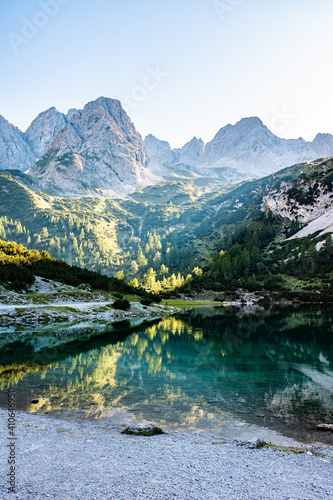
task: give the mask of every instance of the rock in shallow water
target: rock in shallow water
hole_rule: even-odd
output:
[[[160,428],[151,424],[143,426],[132,426],[128,427],[120,433],[130,435],[147,436],[151,436],[156,435],[165,434],[163,430]]]

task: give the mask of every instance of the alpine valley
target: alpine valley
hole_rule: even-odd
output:
[[[118,100],[101,97],[80,110],[72,109],[65,115],[53,108],[39,114],[26,131],[22,132],[0,116],[0,238],[5,241],[14,241],[28,248],[47,252],[53,257],[74,265],[130,281],[134,287],[143,286],[148,292],[169,294],[181,292],[188,296],[208,289],[222,300],[238,298],[241,292],[254,293],[268,299],[297,299],[307,301],[331,301],[333,297],[332,233],[333,227],[333,135],[319,133],[313,141],[282,139],[276,136],[257,118],[244,118],[234,125],[228,125],[220,129],[212,140],[206,144],[200,139],[194,138],[180,149],[172,149],[167,142],[150,135],[143,140]],[[1,256],[2,269],[7,263]],[[6,281],[2,270],[0,280]]]

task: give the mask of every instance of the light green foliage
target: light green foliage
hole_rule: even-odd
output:
[[[125,275],[123,271],[121,270],[122,271],[118,271],[115,276],[118,280],[124,281],[125,279]]]
[[[35,193],[21,183],[34,182],[21,174],[0,173],[0,182],[4,189],[0,190],[0,237],[42,250],[47,250],[54,258],[61,258],[70,264],[83,266],[112,276],[121,271],[131,279],[137,279],[140,284],[148,280],[147,287],[154,290],[171,291],[185,284],[192,286],[192,281],[205,279],[208,267],[212,282],[232,283],[236,288],[244,280],[254,290],[264,278],[271,287],[277,273],[315,276],[319,269],[323,269],[324,255],[330,257],[333,253],[332,239],[327,238],[323,249],[318,252],[316,248],[317,240],[307,238],[300,243],[285,243],[285,239],[299,229],[299,223],[262,213],[262,198],[267,189],[278,190],[284,181],[294,185],[288,196],[298,199],[300,203],[307,202],[319,193],[319,182],[332,189],[333,162],[326,162],[324,166],[317,162],[291,167],[266,178],[244,183],[233,189],[216,192],[199,185],[193,179],[189,182],[173,181],[140,189],[130,199],[62,198]],[[301,187],[305,182],[312,182],[305,197]]]

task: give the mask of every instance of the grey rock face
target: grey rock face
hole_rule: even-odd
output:
[[[142,139],[122,107],[119,101],[101,97],[95,101],[88,103],[83,110],[75,113],[69,122],[57,135],[48,148],[45,155],[31,169],[29,173],[45,182],[51,182],[66,194],[79,194],[100,189],[111,193],[121,194],[147,182],[149,175],[145,168],[147,158]]]
[[[323,157],[324,158],[328,157],[333,156],[333,136],[330,134],[318,134],[312,143],[312,148],[318,155]]]
[[[161,141],[151,134],[149,134],[144,141],[144,145],[148,154],[150,160],[159,164],[164,165],[171,166],[178,163],[179,155],[177,152],[172,150],[170,144],[165,141]]]
[[[25,136],[26,141],[37,158],[39,158],[44,155],[48,147],[55,137],[67,124],[67,118],[54,107],[53,107],[41,113],[40,113],[27,129]]]
[[[144,142],[118,101],[102,97],[84,106],[84,110],[70,109],[65,116],[53,107],[39,114],[24,134],[0,116],[0,169],[10,169],[29,170],[29,174],[37,178],[42,188],[51,185],[62,194],[72,194],[97,193],[101,190],[109,195],[127,193],[142,185],[153,184],[163,179],[195,177],[220,178],[232,184],[246,179],[264,176],[293,164],[333,156],[333,135],[319,133],[312,143],[302,139],[288,140],[277,137],[256,117],[242,119],[238,123],[221,128],[212,141],[206,143],[195,137],[181,148],[172,150],[169,143],[148,134]]]
[[[194,166],[204,165],[206,161],[205,154],[205,142],[201,139],[197,139],[195,136],[191,141],[184,145],[179,152],[179,162],[182,163]]]
[[[33,153],[30,147],[24,139],[24,134],[17,128],[11,124],[0,115],[0,170],[9,169],[16,169],[21,171],[25,171],[36,161],[36,157]]]
[[[312,160],[316,158],[316,153],[312,151],[308,143],[302,139],[294,140],[288,140],[282,139],[274,135],[262,122],[259,118],[244,118],[234,125],[228,125],[220,130],[216,135],[213,140],[206,145],[206,163],[209,165],[220,166],[227,166],[239,169],[241,171],[250,171],[256,176],[266,175],[279,170],[287,166],[298,162]]]
[[[70,120],[78,110],[76,108],[72,108],[70,109],[69,109],[66,115],[66,118],[67,122],[70,121]]]

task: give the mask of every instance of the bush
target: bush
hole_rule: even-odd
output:
[[[113,294],[112,294],[114,298],[118,299],[122,299],[124,298],[122,294],[117,292],[113,292]]]
[[[125,310],[125,311],[129,310],[131,306],[130,302],[126,299],[116,299],[112,306],[115,309]]]
[[[253,292],[262,291],[263,289],[263,287],[261,283],[257,281],[253,281],[255,282],[250,282],[246,283],[246,287],[249,292]]]
[[[151,299],[147,298],[144,298],[140,300],[140,303],[145,306],[149,306],[155,302]]]

